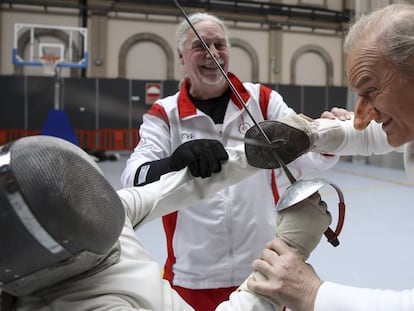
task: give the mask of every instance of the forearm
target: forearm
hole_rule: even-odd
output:
[[[395,291],[387,290],[380,290],[364,288],[359,288],[341,285],[328,282],[324,282],[319,289],[315,303],[314,311],[386,311],[390,310],[397,311],[409,311],[414,310],[414,290]]]
[[[136,186],[139,186],[158,180],[160,176],[171,171],[168,166],[170,154],[163,150],[161,152],[158,147],[156,151],[141,149],[140,145],[138,145],[127,161],[124,169],[121,175],[121,183],[124,188]],[[150,167],[145,165],[150,164]]]
[[[313,121],[311,125],[317,137],[314,142],[313,150],[340,155],[361,155],[384,154],[393,151],[402,151],[402,150],[389,145],[385,134],[382,129],[380,124],[372,121],[365,131],[355,130],[353,126],[353,120],[339,121],[341,120],[318,119],[320,120]]]
[[[174,170],[169,165],[170,161],[170,157],[166,158],[145,163],[138,168],[135,174],[134,181],[134,186],[142,186],[155,181],[159,180],[161,176]]]
[[[187,168],[174,172],[163,175],[159,181],[144,186],[120,190],[119,193],[126,207],[134,226],[140,223],[148,222],[154,219],[175,211],[179,208],[185,207],[193,204],[224,188],[237,183],[246,178],[251,176],[259,170],[250,166],[247,161],[244,151],[244,145],[233,148],[226,148],[230,159],[222,164],[222,170],[208,178],[196,178],[191,175]]]

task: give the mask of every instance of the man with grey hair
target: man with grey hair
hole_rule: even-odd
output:
[[[362,150],[368,151],[378,147],[378,131],[372,131],[380,126],[385,134],[389,145],[403,149],[405,169],[409,180],[414,183],[414,6],[407,4],[393,4],[361,16],[350,29],[345,41],[344,48],[346,56],[346,68],[349,85],[359,96],[355,111],[354,127],[360,130],[361,136],[349,130],[354,139],[347,141],[355,155]],[[267,277],[265,281],[250,279],[247,284],[249,289],[285,304],[291,309],[297,311],[354,311],[379,310],[410,311],[414,309],[414,289],[399,291],[352,287],[321,280],[312,268],[304,263],[280,240],[276,239],[269,243],[259,259],[254,261],[253,267]],[[312,128],[304,124],[295,127],[312,132]],[[384,153],[390,147],[382,143]],[[326,130],[323,135],[335,135]],[[294,124],[289,119],[287,123]],[[325,150],[331,152],[335,150]]]
[[[263,170],[236,185],[224,189],[192,207],[163,217],[167,243],[167,258],[164,270],[164,276],[187,302],[197,310],[207,311],[212,310],[240,285],[250,273],[252,260],[257,256],[268,241],[275,237],[275,207],[280,191],[276,179],[279,172]],[[207,140],[216,139],[226,147],[237,146],[253,123],[248,113],[232,91],[213,59],[185,19],[178,27],[176,39],[178,57],[185,73],[178,93],[171,96],[157,100],[143,117],[143,122],[140,128],[140,141],[131,155],[121,177],[123,185],[127,187],[143,185],[158,179],[164,173],[177,168],[177,163],[171,161],[171,156],[178,145],[185,144],[188,152],[182,154],[201,154]],[[196,13],[189,16],[191,22],[245,102],[252,116],[258,121],[279,119],[284,116],[296,114],[294,110],[288,107],[280,94],[261,84],[241,81],[229,71],[230,51],[228,32],[223,22],[213,15],[206,13]],[[311,152],[298,159],[293,165],[321,169],[327,169],[336,164],[338,157],[330,156],[316,152]],[[207,177],[215,170],[205,166],[202,172],[193,172],[196,176]]]

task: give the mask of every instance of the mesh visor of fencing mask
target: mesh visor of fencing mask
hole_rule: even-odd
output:
[[[121,201],[116,192],[105,178],[97,165],[88,154],[73,144],[59,138],[46,136],[24,137],[0,148],[0,289],[16,296],[26,295],[80,274],[93,268],[107,256],[117,242],[124,224],[125,214]]]

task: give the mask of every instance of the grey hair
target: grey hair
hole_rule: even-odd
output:
[[[396,66],[399,71],[407,78],[414,79],[414,6],[407,4],[394,4],[374,11],[369,14],[363,15],[353,24],[348,33],[344,43],[344,53],[348,54],[362,45],[365,47],[375,48],[382,57]]]
[[[192,14],[187,17],[193,26],[194,25],[202,21],[211,21],[219,25],[223,29],[227,45],[229,45],[228,32],[227,28],[221,19],[211,14],[203,12],[198,12]],[[178,50],[181,51],[183,50],[184,44],[187,38],[187,30],[191,27],[185,19],[177,26],[176,33],[176,42]]]

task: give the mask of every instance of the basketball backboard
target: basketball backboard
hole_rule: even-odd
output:
[[[12,54],[13,64],[24,66],[41,66],[55,68],[55,67],[86,68],[88,65],[87,34],[87,28],[79,27],[60,26],[16,23],[14,30],[14,42]]]

